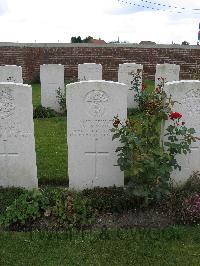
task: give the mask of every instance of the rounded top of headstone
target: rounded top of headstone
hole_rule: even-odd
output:
[[[93,83],[98,83],[113,84],[127,86],[126,84],[118,82],[113,81],[101,80],[89,80],[87,81],[83,80],[85,81],[80,81],[68,84],[65,86],[69,86],[73,85],[72,86],[76,84]]]
[[[40,65],[40,70],[44,69],[44,70],[48,69],[52,71],[56,69],[62,69],[63,72],[64,70],[64,65],[60,64],[42,64],[44,65]]]
[[[82,64],[78,64],[78,67],[85,66],[93,66],[91,67],[95,66],[102,67],[102,65],[101,64],[93,63],[84,63]]]
[[[163,63],[165,64],[158,64],[155,66],[162,67],[162,66],[165,67],[180,67],[180,65],[167,63]]]
[[[31,87],[31,85],[27,84],[20,83],[10,82],[0,82],[0,85],[3,86],[3,85],[12,87],[16,86]]]
[[[200,80],[179,80],[181,81],[176,81],[166,82],[165,86],[170,85],[177,84],[192,83],[200,83]]]
[[[62,64],[43,64],[40,66],[62,66]]]
[[[135,68],[139,69],[137,68],[143,69],[143,65],[142,64],[132,63],[122,63],[124,64],[119,64],[119,69],[124,68],[125,69],[130,68],[132,68],[137,69]]]
[[[177,64],[168,63],[164,63],[162,64],[156,64],[159,65],[169,65],[169,66],[173,65],[177,66]]]
[[[96,63],[82,63],[85,65],[96,65]]]

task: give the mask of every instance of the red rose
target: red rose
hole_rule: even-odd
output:
[[[116,129],[120,123],[120,120],[117,118],[116,118],[113,123],[113,125]]]
[[[177,112],[172,112],[169,116],[169,118],[172,120],[179,119],[183,116],[179,113]]]

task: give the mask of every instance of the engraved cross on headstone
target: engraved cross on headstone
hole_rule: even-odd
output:
[[[88,155],[95,156],[95,176],[94,176],[96,180],[98,178],[97,173],[97,162],[98,156],[108,156],[109,154],[109,152],[101,152],[97,151],[97,144],[98,138],[95,138],[95,150],[92,152],[85,152],[85,155]]]
[[[6,171],[5,170],[6,174],[5,178],[6,177],[7,179],[8,175],[8,167],[9,167],[8,163],[9,157],[16,156],[18,156],[18,153],[9,153],[7,150],[7,140],[3,140],[4,151],[2,154],[0,151],[0,157],[3,156],[4,158],[4,164]]]

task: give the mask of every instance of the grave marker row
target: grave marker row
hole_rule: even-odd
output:
[[[67,137],[68,147],[69,184],[71,188],[79,189],[90,188],[97,186],[103,187],[112,186],[123,186],[124,180],[123,172],[116,166],[117,158],[115,150],[120,144],[118,141],[112,141],[112,135],[111,131],[113,118],[118,115],[120,120],[124,122],[127,118],[127,95],[130,88],[133,84],[131,78],[138,74],[139,80],[141,80],[142,65],[133,64],[120,65],[119,78],[125,83],[119,83],[107,81],[83,81],[67,85],[67,97],[68,115],[67,119],[68,131]],[[0,186],[20,186],[28,188],[37,187],[37,176],[34,133],[33,125],[32,96],[31,86],[21,84],[7,83],[0,83]],[[198,133],[200,132],[199,125],[200,82],[190,81],[166,83],[166,92],[172,94],[174,99],[178,98],[182,103],[182,107],[178,106],[181,110],[189,126],[196,128]],[[53,99],[58,88],[64,89],[64,83],[60,82],[61,78],[64,82],[64,66],[58,65],[43,65],[41,68],[41,83],[46,87],[46,91],[50,89],[52,93],[52,101],[54,108],[58,108],[53,101]],[[183,172],[181,180],[189,176],[192,170],[198,169],[200,154],[199,145],[192,147],[192,153],[183,159],[179,158],[183,164]],[[179,180],[178,174],[174,174],[174,180]]]
[[[57,95],[57,91],[60,87],[61,92],[64,93],[64,66],[60,65],[52,64],[40,66],[41,92],[41,99],[43,107],[49,107],[59,112],[60,110]],[[119,64],[118,78],[118,82],[126,84],[128,86],[127,107],[130,108],[137,108],[137,103],[134,99],[135,93],[134,88],[137,84],[140,91],[142,87],[142,81],[143,67],[141,64],[129,63]],[[87,63],[83,64],[78,64],[78,78],[80,81],[95,80],[102,80],[102,65],[93,63]],[[164,78],[165,82],[170,81],[175,81],[179,79],[180,66],[175,65],[171,64],[156,65],[155,86],[157,87],[160,82],[158,78]]]
[[[124,179],[123,174],[116,165],[117,157],[115,151],[116,147],[121,144],[116,141],[112,141],[112,135],[111,130],[113,117],[117,115],[121,121],[125,121],[127,117],[127,86],[124,84],[106,81],[85,81],[68,85],[67,93],[68,115],[67,119],[68,129],[67,139],[68,143],[68,153],[69,181],[70,187],[75,189],[92,188],[96,186],[106,187],[107,186],[123,186]],[[32,98],[31,86],[27,85],[10,83],[0,83],[0,186],[19,186],[29,188],[37,187],[37,175],[33,121]],[[178,81],[165,84],[165,90],[168,96],[171,95],[174,100],[178,100],[173,107],[173,111],[180,112],[183,116],[184,121],[188,127],[194,127],[196,131],[196,136],[200,137],[200,81]],[[192,145],[190,154],[176,157],[182,167],[181,172],[175,170],[172,174],[172,179],[179,183],[184,181],[195,171],[200,170],[200,143],[195,141]],[[171,120],[167,120],[164,128],[166,128]],[[163,136],[163,141],[167,138]]]

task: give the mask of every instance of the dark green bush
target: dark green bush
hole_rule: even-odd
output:
[[[139,108],[128,108],[127,113],[127,115],[128,117],[137,115],[141,114],[141,112]]]
[[[42,107],[44,106],[40,105],[38,106],[35,108],[34,108],[33,112],[33,116],[34,120],[36,118],[49,118],[58,116],[58,113],[57,112],[50,108]]]

